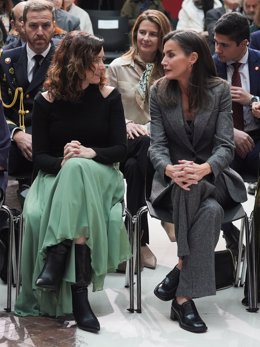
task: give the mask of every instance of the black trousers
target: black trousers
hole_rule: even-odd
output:
[[[255,145],[254,149],[250,152],[249,152],[247,156],[243,159],[236,154],[232,163],[231,166],[233,169],[243,176],[243,174],[250,174],[256,177],[256,181],[257,180],[259,168],[259,163],[260,143],[260,139],[255,139],[252,135]]]
[[[12,142],[10,149],[9,155],[8,168],[8,172],[10,175],[17,176],[25,175],[26,173],[26,176],[32,173],[33,169],[33,166],[32,161],[27,160],[22,154],[21,150],[17,147],[16,143]]]
[[[149,136],[140,136],[133,139],[128,139],[128,150],[126,159],[122,164],[121,162],[120,168],[123,173],[127,183],[126,196],[127,203],[127,207],[132,215],[135,215],[139,208],[146,205],[145,198],[145,180],[147,161],[147,152],[150,144],[150,140]],[[147,214],[143,214],[141,222],[142,230],[143,236],[142,234],[141,244],[144,245],[149,242],[149,231],[148,227]]]

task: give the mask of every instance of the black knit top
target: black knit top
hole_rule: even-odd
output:
[[[48,102],[40,93],[36,96],[33,109],[32,120],[32,130],[33,158],[36,171],[41,170],[47,173],[56,174],[60,171],[63,156],[64,145],[73,140],[78,140],[83,146],[90,147],[98,154],[93,160],[107,165],[124,160],[127,151],[125,118],[120,93],[115,88],[105,99],[102,95],[97,85],[90,85],[84,92],[79,102],[61,101]]]

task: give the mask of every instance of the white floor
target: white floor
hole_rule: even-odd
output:
[[[150,247],[157,256],[158,264],[156,270],[145,269],[142,273],[142,313],[129,313],[127,309],[129,302],[129,294],[128,289],[124,288],[124,275],[116,274],[108,274],[104,291],[90,294],[90,299],[93,309],[101,323],[101,332],[96,335],[77,329],[76,333],[75,346],[81,347],[86,346],[97,347],[101,346],[126,347],[169,347],[245,347],[260,347],[260,313],[249,313],[241,303],[243,296],[243,288],[231,288],[217,292],[216,296],[195,300],[197,308],[208,327],[208,332],[204,334],[194,334],[182,330],[177,323],[170,320],[170,302],[162,302],[154,296],[153,289],[164,277],[176,263],[176,243],[171,243],[157,220],[150,220],[151,238]],[[0,297],[0,312],[6,304],[5,286],[0,285],[1,292]],[[249,214],[253,207],[254,198],[250,196],[244,207]],[[218,248],[224,248],[224,239],[220,237]]]

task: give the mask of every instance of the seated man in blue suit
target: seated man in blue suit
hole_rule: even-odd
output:
[[[52,4],[43,0],[39,1],[33,0],[27,2],[24,8],[23,17],[23,27],[27,42],[25,45],[9,50],[3,52],[0,61],[1,85],[2,100],[5,107],[5,115],[8,123],[12,141],[9,157],[9,174],[17,176],[21,174],[32,172],[32,150],[31,127],[31,114],[34,97],[41,89],[53,54],[55,49],[52,39],[55,26],[53,8]],[[20,100],[24,107],[24,115],[18,115],[21,108]],[[17,92],[18,96],[15,103],[14,102]],[[18,87],[23,93],[18,92]]]
[[[258,173],[258,168],[260,145],[260,121],[252,114],[252,103],[259,100],[260,92],[260,52],[248,48],[250,37],[249,25],[247,19],[242,15],[236,12],[232,12],[223,15],[216,23],[214,36],[215,42],[215,52],[214,59],[218,75],[229,82],[231,86],[232,105],[233,111],[234,126],[235,154],[232,167],[238,172],[242,174],[249,173],[257,177]],[[232,224],[224,226],[226,240],[232,234],[238,234],[238,230]],[[238,70],[241,86],[232,84],[232,78],[235,68],[235,63],[239,63]],[[241,120],[239,124],[238,120],[239,116]]]
[[[215,8],[213,8],[208,11],[207,12],[205,16],[205,25],[206,29],[208,32],[208,42],[210,49],[212,53],[213,54],[215,50],[214,41],[214,28],[217,21],[220,17],[226,13],[228,13],[234,11],[241,12],[242,14],[243,9],[241,6],[241,0],[223,0],[223,6]]]

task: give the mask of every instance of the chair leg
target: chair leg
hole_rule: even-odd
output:
[[[134,260],[133,262],[134,257],[133,256],[128,260],[126,269],[125,286],[130,288],[129,289],[130,301],[130,305],[128,309],[129,312],[133,313],[134,311]],[[131,252],[133,255],[134,245],[134,239],[133,224],[132,222],[133,218],[129,210],[125,208],[125,213],[128,218],[127,230],[130,244]]]
[[[22,250],[23,232],[23,218],[22,214],[17,217],[17,218],[19,225],[19,235],[18,254],[17,265],[17,269],[16,288],[16,300],[20,292],[21,278],[21,262]]]
[[[241,281],[241,276],[242,278],[241,271],[242,256],[243,248],[243,244],[245,225],[245,219],[244,217],[241,221],[240,233],[239,238],[238,255],[236,267],[235,277],[235,281],[234,286],[237,287],[240,285]]]
[[[7,304],[5,309],[7,312],[11,312],[12,300],[12,270],[13,250],[13,245],[15,237],[14,232],[14,219],[13,215],[11,211],[7,206],[3,205],[2,208],[7,214],[9,219],[9,231],[10,229],[9,240],[8,258],[7,267]]]
[[[249,217],[245,216],[245,222],[246,244],[247,263],[248,283],[248,299],[249,307],[247,310],[250,312],[254,312],[258,311],[257,300],[257,283],[255,256],[256,258],[255,247],[255,236],[254,221],[252,216],[250,219],[250,227],[249,224],[248,218]]]
[[[141,313],[142,312],[141,307],[141,233],[141,219],[142,215],[148,211],[148,209],[145,205],[138,210],[136,215],[132,216],[126,208],[125,212],[128,217],[128,226],[127,226],[131,248],[131,251],[133,255],[129,261],[128,260],[126,275],[126,282],[130,290],[130,306],[128,310],[132,313],[135,311]],[[134,297],[134,276],[135,268],[137,268],[136,287],[137,285],[137,300],[136,304],[137,308],[135,310]],[[135,259],[136,261],[136,267],[135,264]]]
[[[141,313],[142,312],[141,301],[141,237],[142,233],[141,226],[141,219],[143,214],[147,213],[148,209],[147,206],[143,206],[137,211],[135,223],[136,244],[137,262],[137,307],[136,311],[137,313]]]

